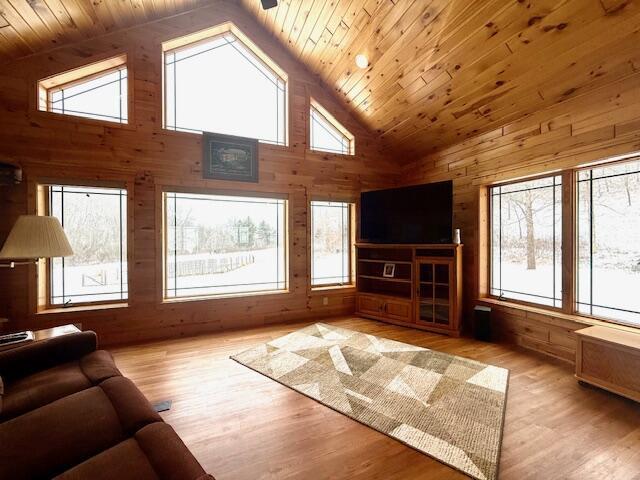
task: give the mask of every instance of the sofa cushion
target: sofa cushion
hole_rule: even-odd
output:
[[[0,414],[0,421],[10,419],[66,396],[93,386],[84,374],[77,362],[73,362],[57,366],[28,376],[17,380],[7,385],[6,392],[3,398],[3,408]]]
[[[85,355],[80,360],[80,367],[87,378],[95,385],[109,378],[116,376],[121,376],[121,373],[116,366],[113,357],[108,351],[102,350],[98,350]]]
[[[7,384],[2,408],[0,412],[0,422],[10,419],[61,398],[93,386],[108,378],[121,375],[115,364],[111,355],[105,351],[95,351],[86,355],[79,360],[52,367],[15,380]]]
[[[0,474],[0,478],[49,478],[124,440],[125,436],[121,426],[119,418],[108,397],[99,387],[93,387],[70,395],[0,424]]]
[[[205,472],[183,442],[169,425],[163,422],[151,424],[138,431],[134,436],[160,478],[164,480],[175,480],[205,478],[213,478],[205,476]]]
[[[104,451],[67,471],[57,476],[53,480],[110,480],[114,479],[123,480],[160,480],[146,456],[135,439],[130,438]]]
[[[50,478],[121,442],[141,428],[152,422],[162,421],[160,417],[142,394],[129,379],[120,376],[110,378],[96,387],[92,387],[65,397],[0,424],[0,474],[0,478]]]
[[[125,377],[113,377],[101,383],[100,387],[109,398],[120,420],[123,430],[127,435],[131,435],[146,425],[153,422],[162,422],[162,419],[139,389],[136,387],[132,381]]]
[[[125,480],[182,480],[213,479],[207,475],[171,427],[163,422],[159,422],[148,425],[137,432],[134,437],[128,439],[63,473],[56,477],[55,480],[108,480],[112,479]]]
[[[30,343],[11,349],[0,351],[0,374],[6,383],[10,383],[15,380],[55,366],[77,360],[86,355],[96,350],[97,337],[95,333],[91,331],[68,334]]]

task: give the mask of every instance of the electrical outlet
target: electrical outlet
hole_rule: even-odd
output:
[[[323,297],[323,306],[327,306],[329,303],[329,298],[327,297]]]

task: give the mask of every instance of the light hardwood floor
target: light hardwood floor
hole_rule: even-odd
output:
[[[172,425],[204,467],[220,480],[266,479],[454,479],[466,477],[450,468],[269,379],[229,359],[230,355],[309,324],[309,322],[211,334],[111,349],[120,369],[135,382],[152,402],[171,399],[174,406],[162,416]],[[470,358],[508,368],[511,372],[500,471],[500,479],[602,479],[640,480],[640,405],[604,391],[578,385],[571,365],[513,346],[482,343],[464,338],[457,339],[358,318],[344,318],[325,322]]]

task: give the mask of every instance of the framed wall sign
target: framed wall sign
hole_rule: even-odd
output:
[[[207,132],[203,132],[203,177],[212,179],[251,182],[258,183],[258,140],[248,138]]]

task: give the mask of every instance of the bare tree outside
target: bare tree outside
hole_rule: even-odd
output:
[[[350,205],[346,203],[313,201],[311,205],[312,239],[312,270],[311,281],[312,285],[321,285],[342,284],[350,282],[350,254],[351,250],[350,229]]]
[[[610,318],[632,324],[640,324],[640,238],[640,161],[634,161],[606,166],[580,172],[578,178],[578,309],[582,313]]]
[[[491,192],[492,206],[492,292],[500,296],[558,306],[561,297],[560,286],[561,244],[561,178],[557,176],[542,179],[520,182],[493,188]]]
[[[57,217],[61,222],[74,251],[74,256],[52,259],[51,286],[51,304],[84,303],[94,301],[121,300],[127,298],[126,205],[126,190],[111,188],[96,188],[73,186],[49,186],[50,214]]]
[[[280,199],[210,195],[167,193],[165,197],[167,254],[165,261],[166,287],[165,296],[178,296],[212,295],[243,292],[275,290],[286,288],[285,256],[286,247],[285,236],[285,201]]]

